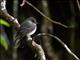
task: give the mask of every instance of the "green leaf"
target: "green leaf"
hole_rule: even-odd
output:
[[[4,50],[8,50],[8,44],[4,37],[1,35],[0,36],[0,44],[6,49]]]
[[[6,21],[2,19],[0,19],[0,24],[4,25],[5,26],[10,27],[10,24]]]

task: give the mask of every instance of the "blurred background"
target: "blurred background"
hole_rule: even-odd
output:
[[[38,27],[36,33],[32,36],[34,36],[39,33],[49,33],[54,35],[58,37],[66,44],[67,44],[70,49],[79,57],[80,57],[80,21],[79,23],[80,17],[80,11],[79,9],[80,5],[78,8],[77,0],[73,1],[74,0],[26,0],[28,1],[38,8],[41,11],[47,16],[55,21],[56,21],[68,26],[68,28],[65,28],[59,25],[55,24],[51,22],[46,19],[34,9],[30,6],[27,4],[26,4],[22,7],[20,7],[20,5],[22,2],[22,0],[5,0],[7,1],[6,4],[7,4],[6,6],[8,13],[18,19],[18,20],[20,24],[27,18],[32,16],[32,17],[36,18],[36,19],[38,23]],[[3,60],[37,60],[37,57],[35,57],[35,52],[33,52],[31,48],[27,46],[27,44],[23,41],[19,47],[17,51],[18,52],[14,54],[13,48],[11,47],[13,38],[15,37],[13,37],[16,33],[16,31],[12,25],[4,19],[2,18],[0,18],[0,41],[1,39],[0,46],[0,54],[1,58],[0,59]],[[36,42],[42,46],[45,52],[45,53],[47,60],[77,60],[74,57],[69,54],[66,50],[56,39],[46,36],[41,36],[43,37],[38,37],[36,40]]]

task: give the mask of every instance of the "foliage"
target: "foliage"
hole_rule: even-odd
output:
[[[6,27],[10,27],[10,24],[4,20],[2,19],[0,19],[0,24],[6,26]]]
[[[8,44],[6,40],[3,35],[0,35],[0,43],[5,49],[6,51],[8,48]]]
[[[1,47],[2,45],[5,49],[6,51],[8,48],[8,40],[5,35],[7,35],[3,32],[5,31],[1,31],[0,35],[0,41]],[[10,24],[6,21],[2,19],[0,19],[0,25],[4,25],[4,26],[9,27],[10,27]],[[2,30],[1,26],[0,26],[1,30]]]

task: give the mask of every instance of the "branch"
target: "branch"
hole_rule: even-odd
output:
[[[0,0],[0,17],[3,17],[4,18],[15,26],[16,29],[19,29],[20,25],[17,19],[12,16],[7,12],[6,5],[6,0]]]
[[[0,17],[3,17],[4,18],[11,23],[12,23],[16,30],[17,28],[17,31],[20,27],[20,23],[19,25],[18,20],[9,14],[8,13],[6,9],[6,0],[0,0]],[[36,54],[37,54],[40,60],[46,60],[44,52],[41,46],[39,45],[34,41],[30,40],[31,41],[27,41],[28,44],[31,48],[32,46],[32,49],[36,50]],[[27,38],[27,37],[26,36],[26,38]]]
[[[46,60],[44,52],[41,46],[34,41],[34,38],[33,40],[30,36],[27,40],[27,44],[35,51],[37,56],[39,60]]]
[[[39,60],[46,60],[44,52],[41,46],[37,44],[33,41],[32,40],[32,45],[36,51],[37,55]]]
[[[80,4],[78,0],[76,0],[77,2],[78,8],[80,12]]]
[[[33,37],[35,40],[36,37],[43,36],[49,36],[54,38],[59,42],[63,45],[61,46],[65,46],[64,47],[67,51],[67,52],[73,56],[76,60],[80,60],[68,47],[62,40],[55,36],[51,34],[45,33],[40,33]]]
[[[67,28],[69,27],[59,22],[57,22],[51,19],[41,12],[41,11],[28,1],[24,0],[23,0],[22,4],[19,6],[24,6],[25,2],[26,3],[30,6],[32,7],[40,14],[45,18],[53,23],[57,24],[66,28]]]

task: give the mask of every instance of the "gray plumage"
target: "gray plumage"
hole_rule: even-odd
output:
[[[35,18],[31,17],[28,18],[22,23],[20,28],[17,33],[15,39],[15,47],[19,42],[25,35],[30,36],[34,34],[36,30],[37,26],[36,25],[37,23]]]

